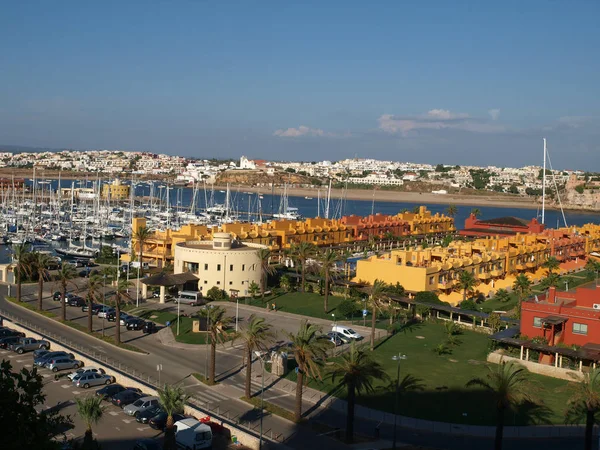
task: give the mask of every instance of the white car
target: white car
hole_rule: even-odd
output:
[[[341,325],[333,325],[331,331],[340,333],[343,336],[351,339],[358,340],[362,340],[363,336],[358,333],[351,328]]]
[[[80,368],[66,376],[72,381],[76,378],[82,376],[83,374],[94,373],[98,373],[104,376],[105,372],[103,369],[94,367],[83,367],[85,368]]]

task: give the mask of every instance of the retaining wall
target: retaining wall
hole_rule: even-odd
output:
[[[575,381],[583,379],[583,374],[578,371],[553,366],[520,359],[515,357],[513,357],[497,352],[493,352],[488,355],[487,360],[489,362],[498,364],[502,361],[512,361],[522,365],[530,371],[530,372],[542,375],[561,379],[569,381]]]

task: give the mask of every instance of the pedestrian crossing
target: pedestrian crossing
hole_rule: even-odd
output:
[[[195,398],[207,403],[215,404],[230,400],[230,398],[226,396],[214,391],[207,388],[202,389],[201,385],[200,386],[192,387],[188,388],[188,392],[190,392]]]

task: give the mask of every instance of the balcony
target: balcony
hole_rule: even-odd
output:
[[[485,272],[477,274],[477,278],[480,280],[487,280],[491,278],[492,276],[490,272]]]
[[[490,272],[491,276],[495,277],[499,277],[504,275],[504,271],[496,269],[495,269]]]
[[[449,281],[439,282],[438,285],[438,289],[444,290],[451,289],[453,288],[456,282],[454,281],[456,280],[447,280]]]

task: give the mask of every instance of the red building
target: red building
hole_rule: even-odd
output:
[[[522,303],[521,310],[520,333],[530,338],[543,337],[550,346],[554,346],[560,343],[571,345],[583,346],[587,344],[600,344],[600,288],[596,287],[586,288],[578,288],[572,291],[564,292],[557,292],[555,287],[551,287],[546,294],[543,294]]]
[[[472,214],[465,220],[465,228],[458,233],[463,236],[485,236],[508,235],[535,233],[541,233],[544,229],[544,225],[539,223],[535,218],[528,222],[526,220],[514,217],[503,217],[494,219],[480,220]]]
[[[372,237],[376,237],[383,238],[389,233],[394,236],[405,236],[410,235],[410,224],[405,221],[399,220],[393,216],[378,213],[364,217],[352,215],[342,217],[340,221],[349,228],[354,228],[354,235],[356,240],[367,240]]]

